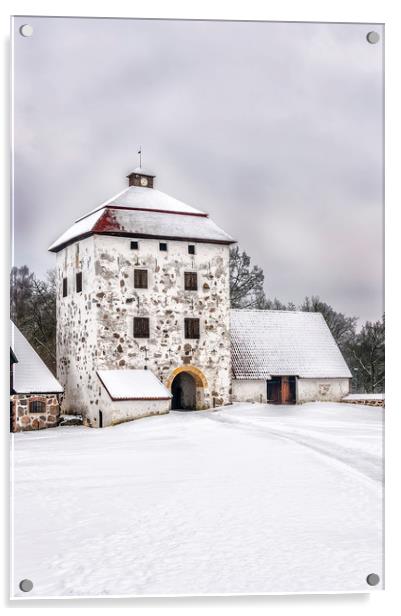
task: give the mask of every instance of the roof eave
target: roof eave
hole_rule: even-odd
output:
[[[150,401],[165,400],[163,401],[171,400],[172,396],[168,396],[162,397],[163,396],[157,397],[144,397],[146,396],[138,397],[115,397],[111,396],[109,392],[108,392],[112,401],[138,401],[143,400]],[[106,386],[105,387],[107,390]]]
[[[14,386],[14,394],[17,395],[27,394],[34,395],[34,394],[41,395],[51,395],[60,394],[64,392],[64,390],[63,389],[57,390],[50,390],[42,391],[37,389],[31,390],[25,390],[16,389]]]
[[[47,251],[56,253],[79,240],[85,239],[93,235],[100,235],[144,239],[164,239],[172,241],[178,241],[200,243],[206,243],[226,245],[231,245],[238,242],[232,238],[224,240],[216,239],[210,239],[191,237],[181,237],[158,234],[158,235],[138,233],[133,233],[118,231],[91,231],[76,236],[58,245],[51,245]]]

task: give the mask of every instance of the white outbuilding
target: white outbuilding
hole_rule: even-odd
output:
[[[314,401],[339,401],[349,393],[351,374],[341,353],[321,313],[295,311],[243,310],[231,310],[230,334],[231,338],[233,379],[232,396],[234,402],[267,402],[279,404],[287,404]]]
[[[104,391],[101,392],[102,400],[102,412],[100,410],[99,427],[116,424],[136,418],[167,413],[170,409],[172,395],[169,391],[150,370],[140,369],[112,369],[110,370],[98,370],[97,375]]]

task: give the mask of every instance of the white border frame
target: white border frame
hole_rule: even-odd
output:
[[[401,545],[400,537],[401,503],[400,489],[401,449],[399,442],[401,431],[401,413],[397,407],[396,392],[399,360],[400,328],[397,308],[401,305],[399,280],[400,246],[400,212],[401,202],[398,183],[400,158],[397,154],[401,140],[400,129],[401,101],[400,97],[399,60],[401,53],[400,25],[398,3],[391,0],[337,0],[333,2],[318,0],[248,0],[244,2],[217,0],[206,0],[190,3],[183,0],[156,1],[119,0],[91,2],[87,0],[62,0],[12,1],[6,0],[2,3],[0,23],[4,53],[2,66],[3,74],[3,161],[0,171],[4,186],[2,215],[3,245],[8,251],[9,241],[9,149],[10,129],[8,117],[10,106],[8,98],[9,68],[9,15],[31,15],[158,18],[221,19],[252,20],[385,23],[386,31],[386,284],[387,363],[386,420],[386,590],[363,594],[300,595],[245,597],[222,597],[133,599],[73,599],[70,606],[63,600],[23,600],[23,604],[8,601],[8,556],[2,560],[4,570],[2,578],[5,583],[2,606],[19,610],[28,607],[60,609],[101,608],[113,610],[117,607],[134,607],[137,613],[149,613],[149,608],[163,608],[167,614],[183,607],[192,613],[215,607],[223,614],[273,608],[283,614],[306,612],[332,614],[360,614],[395,613],[398,601],[398,576]],[[3,296],[7,297],[10,260],[8,252],[4,251],[2,274]],[[8,336],[8,304],[3,302],[4,313],[1,323],[4,341]],[[3,391],[8,402],[8,356],[7,352],[3,375]],[[8,522],[8,469],[3,476],[6,485],[3,511]],[[8,423],[3,421],[5,459],[8,457]],[[9,540],[5,529],[5,546]]]

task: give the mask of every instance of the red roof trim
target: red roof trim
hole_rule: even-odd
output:
[[[166,210],[146,208],[125,206],[118,205],[112,204],[108,204],[104,207],[111,209],[120,209],[132,211],[132,210],[137,211],[142,211],[155,212],[164,214],[168,213],[187,216],[207,217],[210,216],[206,213],[200,212],[199,213],[195,212],[186,212],[171,210]]]
[[[143,211],[160,213],[165,214],[174,214],[188,216],[204,217],[208,218],[210,214],[200,212],[198,213],[186,212],[171,210],[165,210],[135,207],[126,206],[110,204],[105,204],[85,215],[75,220],[76,223],[103,209],[117,209],[129,211]]]

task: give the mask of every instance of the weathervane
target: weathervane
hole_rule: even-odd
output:
[[[141,169],[142,165],[142,146],[140,146],[138,151],[139,159],[139,166]]]

